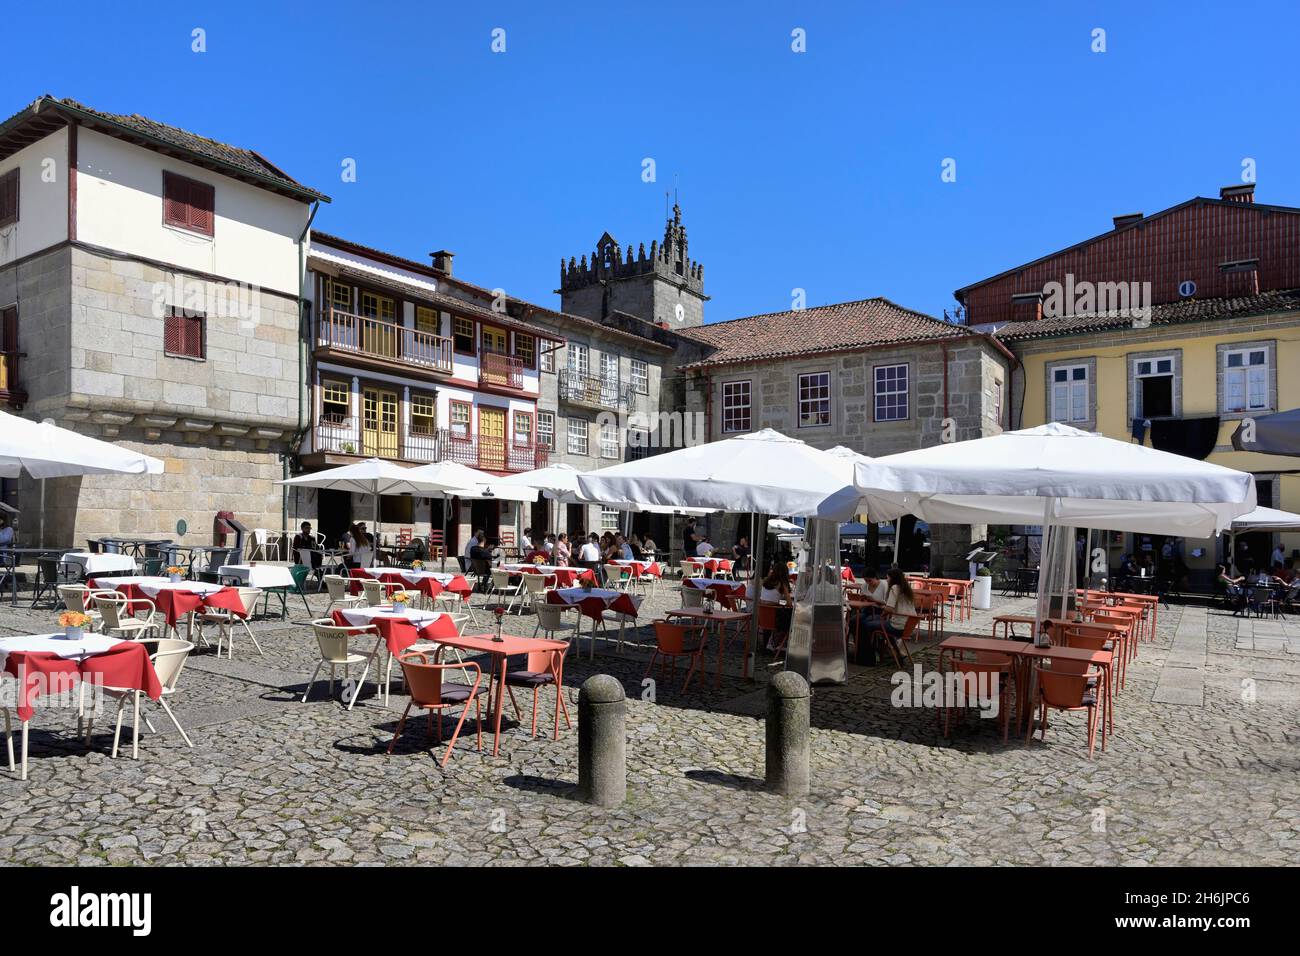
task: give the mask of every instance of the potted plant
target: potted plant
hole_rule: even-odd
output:
[[[341,447],[342,453],[351,455],[355,453],[355,446],[351,441],[341,443]]]
[[[973,586],[972,603],[974,609],[987,610],[991,608],[992,576],[991,570],[986,567],[980,567],[977,571]]]
[[[183,568],[179,566],[169,566],[166,569],[170,582],[174,583],[178,583],[182,580]]]
[[[418,559],[414,559],[411,563],[412,570],[418,571],[423,569],[424,564],[422,560]]]
[[[72,611],[66,611],[58,617],[58,622],[64,629],[64,638],[70,640],[78,640],[82,639],[85,627],[91,623],[91,618],[82,612]]]
[[[404,610],[408,605],[410,600],[410,596],[408,592],[404,590],[393,592],[390,599],[395,610]]]

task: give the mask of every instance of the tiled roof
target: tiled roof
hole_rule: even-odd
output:
[[[52,112],[91,126],[104,125],[115,133],[129,139],[137,138],[151,148],[181,152],[200,165],[210,165],[218,171],[238,177],[242,174],[268,187],[303,197],[328,201],[327,197],[300,183],[255,151],[230,145],[135,114],[115,114],[95,109],[70,98],[58,98],[46,94],[0,125],[0,133],[19,132],[24,125],[42,120]]]
[[[902,307],[882,297],[754,316],[674,330],[681,336],[714,348],[706,358],[684,367],[690,368],[816,353],[912,342],[933,341],[971,334],[969,330]]]
[[[1152,326],[1172,325],[1278,312],[1300,311],[1300,290],[1266,291],[1257,295],[1214,299],[1186,299],[1151,307],[1150,322]],[[1132,327],[1136,318],[1129,310],[1101,313],[1087,313],[1048,319],[1019,321],[1006,324],[996,331],[995,336],[1005,342],[1074,335]]]

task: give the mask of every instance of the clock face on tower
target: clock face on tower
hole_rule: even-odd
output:
[[[675,318],[678,323],[684,322],[685,314],[684,306],[679,303],[675,307]]]

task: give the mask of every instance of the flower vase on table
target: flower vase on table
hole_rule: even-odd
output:
[[[171,566],[166,569],[171,583],[180,583],[183,569],[177,566]]]
[[[492,639],[495,642],[503,642],[502,629],[503,631],[503,617],[506,609],[501,605],[497,605],[493,610],[495,618],[495,634]]]
[[[58,622],[64,629],[64,639],[75,641],[82,640],[84,633],[84,628],[91,623],[90,617],[84,613],[73,611],[67,611],[59,616]]]

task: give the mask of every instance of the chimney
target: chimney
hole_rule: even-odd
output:
[[[1239,185],[1227,186],[1220,188],[1220,199],[1225,201],[1245,203],[1253,203],[1254,197],[1255,183],[1249,183]]]
[[[447,250],[442,250],[430,253],[432,260],[432,265],[435,270],[448,276],[453,275],[453,260],[455,253]]]
[[[1120,215],[1113,217],[1113,225],[1116,230],[1140,221],[1144,218],[1144,214],[1140,212]]]

